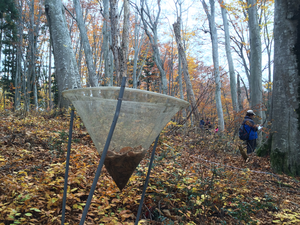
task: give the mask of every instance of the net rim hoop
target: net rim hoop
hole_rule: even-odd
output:
[[[134,92],[143,94],[147,94],[151,95],[165,98],[169,98],[169,99],[185,105],[184,107],[187,107],[189,104],[190,103],[186,101],[175,97],[159,93],[149,91],[138,89],[129,88],[125,88],[125,93],[129,91],[130,92]],[[65,98],[65,94],[69,94],[73,93],[76,94],[76,92],[83,91],[95,90],[94,91],[100,90],[98,91],[105,90],[111,90],[116,91],[120,90],[120,87],[102,86],[100,87],[93,87],[74,89],[64,90],[62,93],[62,94]]]

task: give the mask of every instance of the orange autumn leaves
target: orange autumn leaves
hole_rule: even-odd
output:
[[[255,157],[249,164],[245,164],[240,155],[235,153],[236,143],[222,142],[216,135],[203,133],[194,133],[194,128],[187,138],[181,134],[165,136],[166,132],[160,137],[148,187],[143,207],[142,219],[149,221],[191,224],[199,224],[202,220],[208,223],[215,221],[226,221],[231,224],[242,220],[246,222],[257,221],[290,221],[292,216],[295,221],[299,216],[289,201],[300,203],[299,197],[295,194],[291,194],[290,190],[296,191],[299,184],[294,180],[280,174],[276,177],[262,173],[254,173],[249,170],[270,171],[268,159]],[[0,135],[0,224],[60,224],[65,167],[66,150],[68,138],[69,116],[54,117],[46,114],[38,116],[19,117],[12,115],[1,116]],[[135,219],[148,166],[150,151],[146,155],[121,193],[104,167],[98,182],[86,222],[90,224],[133,224]],[[74,128],[72,141],[66,212],[66,223],[73,224],[78,224],[99,162],[99,155],[89,136],[77,117],[74,122]],[[283,217],[280,207],[291,211],[283,211],[290,216]],[[278,188],[278,178],[285,188]],[[242,217],[246,211],[250,217]]]

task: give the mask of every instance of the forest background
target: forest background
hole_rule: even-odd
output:
[[[156,32],[161,63],[165,72],[167,81],[167,90],[162,90],[160,72],[155,62],[153,51],[151,44],[144,31],[140,15],[136,13],[135,6],[131,6],[129,21],[130,21],[128,49],[128,88],[133,86],[133,73],[136,73],[137,88],[154,91],[180,97],[180,68],[178,63],[179,57],[172,25],[181,12],[182,41],[185,49],[190,79],[196,96],[204,95],[199,108],[203,117],[209,117],[214,122],[217,117],[213,89],[214,82],[213,63],[211,55],[212,50],[208,20],[200,2],[175,2],[163,2],[161,6],[154,2],[149,6],[153,13],[152,17],[157,17]],[[1,66],[2,70],[1,77],[2,84],[1,89],[2,108],[10,109],[14,107],[29,110],[29,104],[33,105],[36,110],[49,108],[51,102],[58,103],[56,80],[53,53],[50,58],[50,38],[44,6],[38,1],[30,4],[20,2],[16,4],[12,1],[10,8],[5,8],[1,11],[12,11],[7,15],[3,14],[2,19]],[[241,109],[249,107],[250,67],[250,55],[249,30],[247,20],[247,5],[241,1],[232,1],[227,7],[230,28],[231,50],[235,67],[235,75],[240,86],[240,105]],[[116,85],[116,79],[110,83],[106,82],[109,76],[105,73],[105,69],[112,67],[113,62],[106,62],[108,57],[104,57],[105,50],[103,45],[106,32],[103,28],[104,24],[103,11],[103,3],[95,1],[87,2],[81,2],[83,14],[95,72],[98,78],[98,85]],[[261,27],[263,63],[262,67],[264,91],[264,102],[266,106],[270,96],[272,80],[273,47],[273,29],[274,1],[262,1],[259,5],[260,20],[258,25]],[[90,87],[88,68],[78,26],[75,20],[75,9],[72,1],[66,1],[64,6],[68,9],[65,15],[71,39],[72,48],[76,57],[82,87]],[[220,69],[222,93],[221,97],[225,115],[228,120],[233,111],[230,92],[228,64],[225,49],[224,31],[219,2],[216,6],[216,25],[219,37]],[[22,96],[19,101],[15,102],[15,88]],[[183,78],[183,97],[187,98],[185,88],[185,81]],[[16,78],[17,73],[22,74],[17,87]],[[121,30],[123,23],[123,17],[119,17],[119,25]],[[18,68],[16,64],[17,58],[21,61]],[[119,9],[123,5],[119,1]],[[110,58],[114,54],[109,51]],[[21,54],[20,59],[17,54]],[[34,57],[32,61],[29,57]]]
[[[282,222],[299,222],[299,214],[295,213],[299,207],[298,200],[290,201],[299,190],[299,179],[286,176],[277,175],[271,172],[282,172],[295,176],[300,175],[298,139],[299,134],[297,114],[299,103],[297,93],[282,102],[280,106],[283,110],[289,110],[289,118],[281,117],[292,123],[286,128],[277,117],[279,100],[283,93],[273,94],[274,40],[281,35],[274,35],[274,14],[284,12],[285,8],[276,11],[273,0],[223,1],[212,0],[163,2],[131,1],[69,1],[49,0],[42,2],[37,0],[25,1],[0,1],[1,34],[0,57],[2,63],[0,95],[2,115],[1,134],[1,170],[5,171],[2,177],[3,183],[12,187],[8,194],[6,187],[1,189],[1,199],[13,201],[9,204],[1,203],[4,224],[37,221],[44,223],[59,221],[62,185],[60,172],[63,168],[63,156],[66,126],[58,126],[53,129],[47,128],[47,121],[66,125],[68,102],[62,98],[62,91],[66,89],[103,86],[118,86],[122,76],[127,76],[127,88],[136,88],[165,94],[190,101],[190,107],[178,113],[168,125],[159,143],[158,164],[163,159],[172,164],[177,158],[178,168],[174,167],[174,185],[163,183],[152,189],[156,194],[147,196],[151,209],[145,205],[144,217],[151,220],[195,223],[218,220],[230,222],[241,221],[248,223],[263,221]],[[123,194],[117,195],[115,187],[103,206],[101,198],[94,206],[100,207],[100,222],[96,212],[89,217],[90,223],[130,223],[136,210],[136,201],[126,208],[117,208],[129,201]],[[259,133],[257,154],[266,158],[254,157],[250,165],[240,156],[245,145],[237,139],[238,128],[246,112],[251,107],[257,114],[256,122],[264,125],[264,129]],[[89,183],[78,179],[83,176],[74,171],[73,197],[70,201],[68,221],[76,221],[84,202]],[[260,167],[259,175],[278,179],[269,183],[280,186],[269,196],[270,187],[264,183],[262,193],[250,192],[247,186],[258,181],[261,177],[252,180],[250,172]],[[77,123],[78,147],[77,160],[94,148],[79,117]],[[43,183],[57,186],[44,191],[49,194],[46,198],[33,194],[26,194],[30,185],[38,186]],[[200,118],[209,119],[214,129],[219,128],[219,133],[198,131]],[[293,74],[285,85],[292,94],[297,92],[299,78]],[[33,198],[48,204],[45,209],[40,206],[26,207]],[[169,203],[165,198],[155,196],[164,189],[173,194]],[[182,179],[195,180],[201,171],[202,178],[199,184],[181,183]],[[235,179],[238,191],[228,190],[223,186]],[[299,4],[295,0],[287,10],[295,9],[295,15],[299,15]],[[98,159],[94,156],[93,162],[85,173],[91,175]],[[48,174],[53,180],[35,180],[42,173]],[[250,168],[237,176],[232,172],[234,168]],[[131,185],[140,186],[142,177],[135,176]],[[285,147],[276,143],[283,138],[289,139]],[[138,199],[140,194],[137,190],[127,195]],[[286,201],[279,201],[278,196],[289,193]],[[53,140],[50,133],[40,132],[48,129],[59,139]],[[277,85],[287,77],[277,75]],[[296,49],[300,40],[294,31]],[[36,151],[46,155],[34,159]],[[142,161],[140,170],[146,167],[147,161]],[[295,190],[280,189],[282,184]],[[296,25],[299,17],[291,16]],[[170,168],[162,162],[159,168]],[[156,176],[163,181],[158,169]],[[161,210],[159,205],[163,200],[165,204]],[[176,210],[171,211],[169,205],[174,205]],[[15,168],[16,160],[22,163]],[[285,127],[279,133],[278,126]],[[254,203],[256,210],[250,210]],[[144,174],[138,169],[136,174]],[[192,166],[186,166],[188,160]],[[232,169],[226,170],[226,164]],[[204,160],[200,166],[199,160]]]

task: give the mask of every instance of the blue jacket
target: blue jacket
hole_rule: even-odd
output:
[[[202,125],[203,127],[205,123],[204,120],[200,120],[200,124],[199,124],[201,128]]]
[[[249,133],[249,139],[247,140],[251,140],[256,139],[258,138],[257,131],[257,127],[253,125],[255,125],[254,121],[247,116],[245,116],[244,119],[243,123],[246,131]]]

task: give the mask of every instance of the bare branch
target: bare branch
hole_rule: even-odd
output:
[[[65,9],[72,17],[76,22],[77,23],[76,17],[69,11],[67,7],[63,4],[63,6]]]

